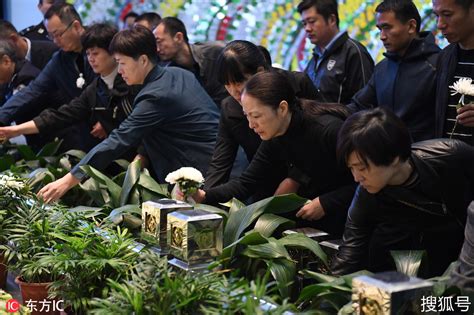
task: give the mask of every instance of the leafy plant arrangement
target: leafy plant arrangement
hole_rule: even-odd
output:
[[[325,264],[327,264],[327,256],[316,242],[302,234],[292,234],[279,239],[272,237],[279,229],[286,229],[293,226],[293,222],[276,214],[293,211],[304,205],[306,199],[291,194],[268,198],[247,206],[236,200],[231,201],[226,225],[224,229],[224,249],[220,259],[224,267],[232,270],[237,269],[241,274],[252,280],[257,275],[263,276],[268,268],[283,299],[290,297],[293,289],[293,285],[296,278],[296,262],[291,257],[287,249],[292,247],[303,248],[310,251]],[[253,229],[248,230],[253,223],[256,222]]]
[[[75,314],[84,314],[88,309],[93,298],[99,297],[104,298],[108,296],[110,289],[109,281],[121,282],[128,279],[133,269],[138,255],[133,249],[134,242],[126,229],[109,230],[105,238],[95,232],[94,225],[90,224],[79,228],[72,233],[63,233],[56,231],[53,236],[62,241],[55,244],[49,252],[41,257],[37,264],[41,266],[49,266],[54,274],[62,275],[50,287],[49,291],[52,297],[64,299],[66,305],[71,306]]]
[[[33,197],[29,187],[25,182],[25,180],[11,174],[6,173],[4,174],[0,174],[0,209],[8,211],[7,215],[9,213],[14,212],[16,208],[22,201],[27,199]]]
[[[112,289],[107,299],[95,299],[92,303],[93,307],[90,311],[91,314],[134,314],[138,315],[147,314],[233,314],[237,313],[252,314],[264,314],[269,313],[261,310],[261,301],[273,301],[273,298],[267,295],[270,287],[267,283],[267,279],[253,281],[249,282],[242,278],[228,277],[216,272],[197,274],[182,273],[174,271],[168,267],[166,258],[161,258],[153,252],[143,251],[140,257],[140,261],[137,265],[130,281],[124,283],[108,280]],[[276,306],[271,310],[272,314],[280,314],[287,310],[295,310],[294,306],[285,302],[283,306]]]

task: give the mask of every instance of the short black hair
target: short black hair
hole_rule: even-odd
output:
[[[301,14],[312,7],[316,9],[319,14],[323,16],[326,22],[327,22],[332,14],[334,14],[336,18],[336,24],[338,28],[339,26],[338,5],[337,0],[304,0],[299,3],[297,7],[297,11]]]
[[[156,51],[157,50],[155,38],[152,32],[148,28],[138,25],[129,29],[118,32],[113,38],[109,47],[109,51],[111,54],[116,53],[122,54],[137,60],[142,55],[146,55],[153,64],[157,64],[158,58]]]
[[[0,39],[0,60],[5,55],[9,57],[12,62],[16,63],[18,60],[18,58],[15,44],[10,40],[6,39],[2,39],[1,41]]]
[[[115,35],[118,31],[115,26],[109,24],[103,23],[96,23],[85,29],[87,30],[82,34],[81,38],[81,42],[84,50],[91,48],[96,47],[104,49],[108,51],[110,43]]]
[[[267,48],[261,45],[259,45],[257,46],[264,57],[267,64],[271,67],[272,64],[272,60],[271,55]]]
[[[468,11],[474,3],[474,1],[472,0],[455,0],[455,3],[459,5],[466,11]]]
[[[12,23],[6,20],[0,19],[0,39],[5,39],[9,38],[10,35],[14,34],[18,34],[18,32],[17,30]]]
[[[139,16],[136,12],[132,11],[130,11],[130,12],[126,14],[123,18],[123,22],[124,21],[129,17],[133,17],[136,18]]]
[[[54,4],[62,4],[66,3],[66,0],[54,0],[53,3]],[[39,4],[41,5],[43,4],[43,0],[39,0]]]
[[[160,15],[154,12],[146,12],[136,17],[135,23],[139,22],[140,21],[146,21],[150,24],[151,28],[151,30],[154,30],[158,25],[162,19]]]
[[[66,25],[76,20],[82,25],[82,21],[79,14],[78,13],[75,9],[74,6],[66,3],[55,3],[47,10],[44,16],[44,20],[48,20],[52,18],[54,15],[58,16],[58,17],[62,23]]]
[[[375,12],[379,13],[390,12],[390,11],[394,12],[397,19],[403,23],[406,23],[413,18],[416,22],[416,32],[419,33],[421,25],[421,18],[418,10],[415,4],[410,0],[385,0],[376,6]]]
[[[163,24],[166,32],[170,34],[173,38],[180,31],[183,35],[184,40],[187,44],[189,41],[186,28],[183,22],[179,19],[175,17],[166,17],[162,19],[158,25],[159,25]]]
[[[392,111],[379,107],[374,109],[361,111],[354,114],[345,121],[338,133],[337,150],[337,155],[340,161],[346,163],[351,153],[356,152],[364,164],[368,165],[368,160],[377,166],[389,166],[398,156],[401,161],[405,161],[411,156],[411,140],[408,128],[405,125]]]
[[[271,68],[258,46],[248,41],[242,40],[234,40],[226,45],[220,54],[217,60],[217,65],[218,81],[223,84],[236,83],[243,83],[248,77],[257,73],[259,66],[266,70]]]

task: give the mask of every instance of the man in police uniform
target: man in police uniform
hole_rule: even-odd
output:
[[[47,31],[44,25],[42,20],[39,24],[30,26],[24,29],[19,32],[20,35],[26,37],[31,40],[50,40],[47,35]],[[37,7],[41,12],[43,16],[49,8],[52,5],[56,3],[65,3],[65,0],[39,0]]]

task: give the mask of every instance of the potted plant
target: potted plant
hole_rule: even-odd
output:
[[[61,275],[50,287],[51,296],[64,299],[65,305],[71,308],[74,314],[85,314],[90,306],[90,301],[94,298],[99,297],[103,298],[107,296],[110,289],[108,280],[118,281],[127,280],[136,262],[138,253],[134,251],[134,241],[126,229],[122,230],[118,227],[114,230],[109,230],[100,234],[95,230],[95,226],[91,224],[86,224],[70,234],[59,231],[55,232],[55,236],[62,241],[53,245],[52,249],[43,255],[38,263],[40,266],[51,267],[52,273]]]
[[[43,264],[39,264],[39,259],[51,251],[59,240],[55,235],[55,231],[63,231],[63,233],[67,233],[75,228],[73,223],[78,221],[77,215],[64,215],[65,209],[59,206],[48,207],[36,200],[31,200],[27,201],[21,201],[16,210],[11,217],[11,221],[7,230],[9,243],[0,245],[0,250],[4,250],[5,257],[9,265],[9,270],[15,270],[19,274],[15,281],[19,284],[24,303],[31,301],[41,301],[48,298],[48,288],[52,281],[56,280],[59,276],[52,267]],[[59,312],[52,310],[50,314],[59,314]],[[33,309],[32,314],[38,313]]]

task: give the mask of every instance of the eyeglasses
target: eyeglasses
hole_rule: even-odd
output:
[[[47,36],[50,40],[57,39],[57,38],[61,38],[68,30],[73,24],[76,20],[73,20],[73,21],[69,23],[65,30],[59,33],[54,34],[52,33],[48,33]]]

